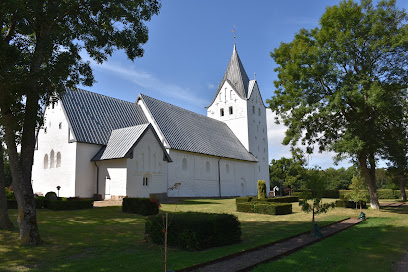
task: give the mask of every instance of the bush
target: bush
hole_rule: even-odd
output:
[[[159,210],[160,204],[158,201],[152,200],[148,198],[134,198],[124,197],[123,200],[122,207],[122,211],[128,213],[133,213],[146,216],[149,215],[153,215],[158,214]]]
[[[51,191],[49,192],[47,192],[45,196],[46,199],[49,200],[57,200],[57,194],[55,192]]]
[[[335,202],[335,206],[337,207],[352,208],[356,208],[356,202],[352,201],[344,200],[336,200]],[[361,204],[362,208],[365,209],[367,208],[367,205],[365,201],[362,201]],[[358,209],[360,206],[360,204],[357,204]]]
[[[271,198],[267,199],[267,202],[275,202],[284,203],[299,202],[299,197],[297,196],[285,196],[281,197]]]
[[[36,209],[40,209],[44,208],[45,200],[45,198],[43,197],[35,197],[35,205]],[[17,201],[16,199],[7,199],[7,205],[8,209],[16,209],[18,208]]]
[[[89,199],[69,200],[65,199],[57,200],[47,199],[45,200],[46,208],[54,210],[69,210],[86,209],[93,208],[93,204],[94,200],[93,199]]]
[[[14,192],[7,187],[5,187],[6,199],[15,199],[15,197]]]
[[[236,204],[238,212],[257,213],[273,215],[281,215],[288,214],[292,213],[292,204],[279,203],[269,202],[251,202],[247,203],[238,203]]]
[[[228,214],[215,214],[190,212],[182,213],[177,213],[169,214],[169,220],[171,223],[168,227],[168,245],[188,250],[199,250],[236,243],[241,240],[241,232],[240,223],[236,216]],[[149,235],[152,241],[157,244],[163,244],[164,240],[164,232],[165,228],[163,222],[163,213],[146,218],[145,233]]]
[[[251,196],[247,197],[238,197],[234,200],[236,200],[236,203],[249,202],[251,202],[253,199],[253,197]]]
[[[312,198],[312,193],[308,191],[304,191],[302,192],[293,192],[291,196],[295,196],[299,198],[299,199]]]
[[[323,196],[325,198],[340,198],[339,190],[325,190]]]
[[[376,191],[378,192],[378,198],[381,199],[395,199],[396,197],[394,191],[391,189],[380,189]]]
[[[266,185],[265,180],[258,180],[257,186],[258,188],[258,199],[265,199],[267,196],[266,189]]]

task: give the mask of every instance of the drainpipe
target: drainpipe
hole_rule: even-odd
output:
[[[218,161],[218,173],[219,189],[219,196],[221,199],[221,177],[220,164],[221,156]]]
[[[95,160],[94,163],[97,169],[96,185],[96,195],[100,194],[99,193],[99,167],[96,162]]]

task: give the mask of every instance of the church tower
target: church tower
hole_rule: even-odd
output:
[[[248,151],[254,155],[258,160],[255,169],[255,175],[257,179],[264,180],[267,184],[267,189],[269,192],[269,174],[268,145],[266,115],[266,107],[261,96],[256,79],[250,80],[246,72],[238,55],[235,44],[234,45],[233,52],[228,67],[220,84],[211,105],[207,107],[207,116],[223,122],[227,124]]]

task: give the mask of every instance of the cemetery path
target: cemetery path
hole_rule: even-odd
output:
[[[260,264],[272,261],[288,255],[309,245],[313,244],[339,232],[351,227],[363,221],[356,218],[349,218],[323,227],[320,229],[323,236],[324,237],[318,238],[311,235],[310,231],[294,236],[290,237],[265,245],[242,252],[237,253],[198,265],[178,270],[178,272],[185,272],[189,271],[202,272],[225,272],[237,272],[248,271]]]

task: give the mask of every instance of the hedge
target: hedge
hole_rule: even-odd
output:
[[[158,214],[160,205],[160,203],[154,200],[152,200],[148,198],[134,198],[124,197],[123,200],[122,207],[122,211],[128,213],[133,213],[146,216],[149,215],[153,215]]]
[[[238,197],[234,200],[236,200],[236,203],[241,203],[250,202],[254,199],[256,199],[256,200],[258,199],[251,196],[248,197]]]
[[[280,197],[270,198],[265,201],[269,202],[275,202],[284,203],[299,202],[299,197],[297,196],[282,196],[284,197]]]
[[[312,193],[310,192],[294,192],[290,195],[293,196],[295,196],[299,198],[300,199],[304,199],[306,195],[307,198],[311,198],[312,197]]]
[[[325,190],[323,194],[323,197],[326,198],[340,198],[339,190]]]
[[[228,214],[217,214],[188,212],[172,213],[168,215],[170,223],[168,227],[168,245],[188,250],[200,250],[236,243],[241,241],[241,230],[240,223],[236,216]],[[164,234],[165,230],[163,218],[165,218],[163,213],[153,216],[147,217],[145,227],[145,232],[154,243],[159,244],[163,244],[164,240]]]
[[[238,212],[257,213],[273,215],[281,215],[288,214],[292,213],[292,204],[281,203],[267,202],[250,202],[246,203],[238,203],[236,204]]]
[[[352,208],[356,208],[356,202],[352,201],[342,200],[336,200],[335,202],[335,206],[338,207]],[[362,208],[365,209],[367,208],[367,203],[364,201],[362,201],[361,204]],[[357,204],[358,208],[360,207],[360,204]]]
[[[86,209],[93,208],[93,204],[94,200],[92,199],[83,199],[69,200],[65,199],[59,200],[55,200],[47,199],[46,201],[45,199],[45,204],[46,208],[53,210],[69,210]]]
[[[44,205],[45,201],[44,197],[35,197],[35,203],[36,209],[40,209],[44,208]],[[18,208],[17,204],[17,200],[15,199],[7,199],[7,208],[10,209],[16,209]]]
[[[377,191],[379,199],[396,199],[401,198],[401,192],[400,190],[384,189],[378,189]],[[344,199],[345,199],[345,195],[350,192],[352,191],[350,190],[339,190],[340,194],[339,198]],[[370,198],[369,192],[367,190],[367,198]]]

